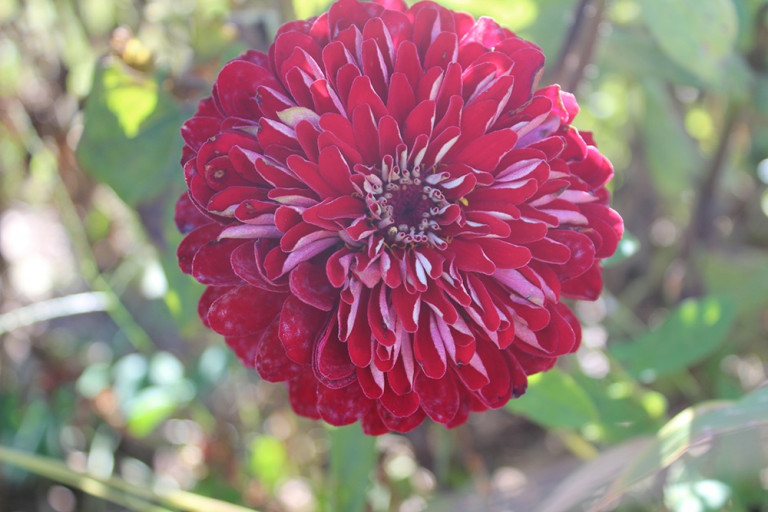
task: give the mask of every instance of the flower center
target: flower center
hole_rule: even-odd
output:
[[[439,218],[450,205],[440,188],[439,183],[446,179],[442,173],[433,173],[422,177],[419,165],[411,170],[402,170],[396,165],[391,166],[384,165],[380,175],[374,174],[366,176],[366,202],[369,208],[371,221],[377,226],[388,243],[405,245],[429,242],[434,245],[442,246],[446,243],[436,234],[441,228]]]
[[[392,208],[392,217],[395,226],[413,226],[421,224],[422,220],[428,216],[429,210],[431,202],[425,193],[424,188],[417,185],[404,185],[390,184],[387,188],[388,192],[384,194]]]

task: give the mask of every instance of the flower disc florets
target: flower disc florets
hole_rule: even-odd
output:
[[[573,97],[554,86],[535,90],[544,59],[540,49],[486,18],[475,19],[425,1],[408,8],[398,0],[367,2],[340,0],[318,18],[284,24],[267,54],[250,51],[222,68],[212,92],[182,129],[185,145],[182,162],[189,191],[177,203],[177,223],[186,236],[178,251],[180,267],[208,287],[200,299],[199,312],[204,324],[222,335],[246,365],[254,367],[266,381],[287,381],[294,411],[338,425],[360,421],[368,434],[411,430],[427,417],[451,427],[465,422],[471,412],[497,408],[525,391],[528,375],[551,368],[559,356],[575,351],[580,343],[580,324],[560,298],[595,299],[602,288],[600,261],[613,253],[623,230],[620,217],[607,206],[611,165],[597,150],[590,135],[570,127],[578,107]]]

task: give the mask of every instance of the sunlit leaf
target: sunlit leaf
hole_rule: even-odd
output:
[[[645,156],[655,187],[671,206],[679,204],[680,194],[689,189],[695,173],[703,167],[703,159],[692,139],[685,130],[682,120],[676,110],[668,91],[662,83],[654,80],[648,80],[643,83],[644,99],[644,114],[642,118],[642,132],[645,145]]]
[[[255,438],[251,445],[251,449],[249,461],[249,468],[252,474],[264,482],[268,487],[272,487],[281,479],[287,476],[288,469],[287,465],[288,461],[287,453],[284,445],[282,441],[272,436],[265,435]]]
[[[164,387],[157,387],[153,386],[142,390],[132,399],[128,408],[127,428],[129,433],[137,437],[144,437],[153,431],[163,420],[167,419],[180,404],[179,397],[174,394],[171,389]]]
[[[529,377],[528,389],[523,396],[508,403],[506,409],[521,414],[536,422],[548,427],[573,428],[579,428],[590,422],[597,421],[598,415],[595,406],[587,394],[574,379],[557,368]]]
[[[149,368],[149,378],[154,384],[161,385],[167,385],[175,383],[183,378],[184,370],[182,363],[174,356],[168,352],[161,351],[153,355]]]
[[[589,503],[589,510],[606,510],[614,508],[623,495],[648,478],[659,474],[686,455],[694,452],[698,458],[728,438],[738,442],[738,436],[754,432],[761,433],[764,445],[764,434],[768,432],[768,387],[763,387],[736,402],[709,402],[684,410],[667,423],[654,438],[636,438],[613,449],[586,464],[563,481],[538,509],[542,512],[558,512],[576,509],[581,509],[580,504]],[[753,470],[757,470],[768,462],[768,446],[749,444],[761,460]]]
[[[640,2],[647,26],[663,51],[685,68],[708,80],[717,80],[722,62],[733,50],[738,31],[737,13],[731,0],[643,0]]]
[[[662,425],[665,418],[667,403],[663,395],[655,392],[643,389],[632,381],[608,382],[604,379],[594,379],[583,376],[577,374],[577,381],[587,394],[597,410],[598,421],[588,425],[582,430],[585,436],[591,440],[603,442],[614,443],[636,436],[654,433]]]
[[[331,4],[332,0],[293,0],[293,8],[297,19],[305,19],[316,16],[329,9],[328,8]]]
[[[140,75],[118,62],[113,62],[96,70],[91,94],[86,103],[83,134],[77,149],[77,156],[82,168],[96,179],[112,187],[121,199],[130,204],[148,201],[166,191],[170,179],[177,174],[181,145],[179,129],[184,117],[180,108],[172,98],[164,91],[156,78]]]
[[[700,300],[686,300],[659,327],[641,335],[629,342],[610,344],[609,352],[621,362],[629,374],[644,381],[652,381],[658,377],[670,374],[688,367],[703,360],[725,342],[734,319],[735,309],[730,301],[716,297],[710,297]]]
[[[330,455],[331,485],[329,492],[329,510],[336,512],[357,512],[363,509],[366,494],[371,485],[371,476],[377,456],[374,438],[364,435],[358,423],[349,426],[331,429],[329,433],[331,445]]]
[[[625,231],[614,255],[602,261],[604,267],[615,265],[635,255],[640,249],[640,242],[635,236],[630,233]]]
[[[169,512],[174,511],[197,512],[256,512],[254,510],[204,496],[159,485],[148,487],[136,486],[118,477],[100,478],[74,471],[62,462],[49,457],[43,457],[0,445],[0,463],[10,465],[80,490],[88,494],[112,502],[135,512]]]

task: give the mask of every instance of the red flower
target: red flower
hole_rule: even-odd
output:
[[[295,412],[339,426],[360,420],[367,434],[412,430],[427,416],[450,427],[465,422],[470,412],[497,408],[526,391],[527,376],[551,368],[559,356],[575,351],[580,341],[580,324],[561,298],[596,299],[602,287],[600,261],[613,253],[623,230],[621,218],[607,206],[612,166],[597,150],[590,135],[569,126],[578,109],[573,96],[553,86],[534,91],[545,59],[539,48],[486,18],[475,19],[425,1],[408,8],[399,0],[375,3],[340,0],[319,18],[288,23],[280,29],[268,55],[252,50],[222,68],[212,92],[182,129],[185,145],[182,161],[189,190],[177,203],[177,223],[186,236],[178,251],[181,268],[207,286],[198,310],[205,325],[222,335],[245,364],[255,368],[266,381],[287,381]]]

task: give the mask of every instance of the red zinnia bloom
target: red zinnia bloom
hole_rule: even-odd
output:
[[[561,298],[596,299],[602,287],[600,261],[614,253],[623,228],[621,218],[607,206],[611,164],[598,152],[590,135],[569,126],[578,109],[573,96],[553,86],[535,90],[545,58],[539,48],[486,18],[475,19],[426,1],[408,8],[399,0],[383,0],[377,3],[340,0],[318,18],[283,25],[267,54],[251,50],[222,68],[212,92],[182,129],[185,145],[182,161],[189,190],[177,203],[177,224],[186,235],[177,252],[182,269],[207,286],[198,309],[204,324],[222,335],[246,365],[255,368],[266,381],[287,381],[293,408],[299,414],[340,426],[360,420],[367,434],[412,430],[427,416],[450,427],[465,422],[470,412],[499,407],[525,391],[528,375],[551,368],[559,356],[575,351],[580,341],[580,324]]]

